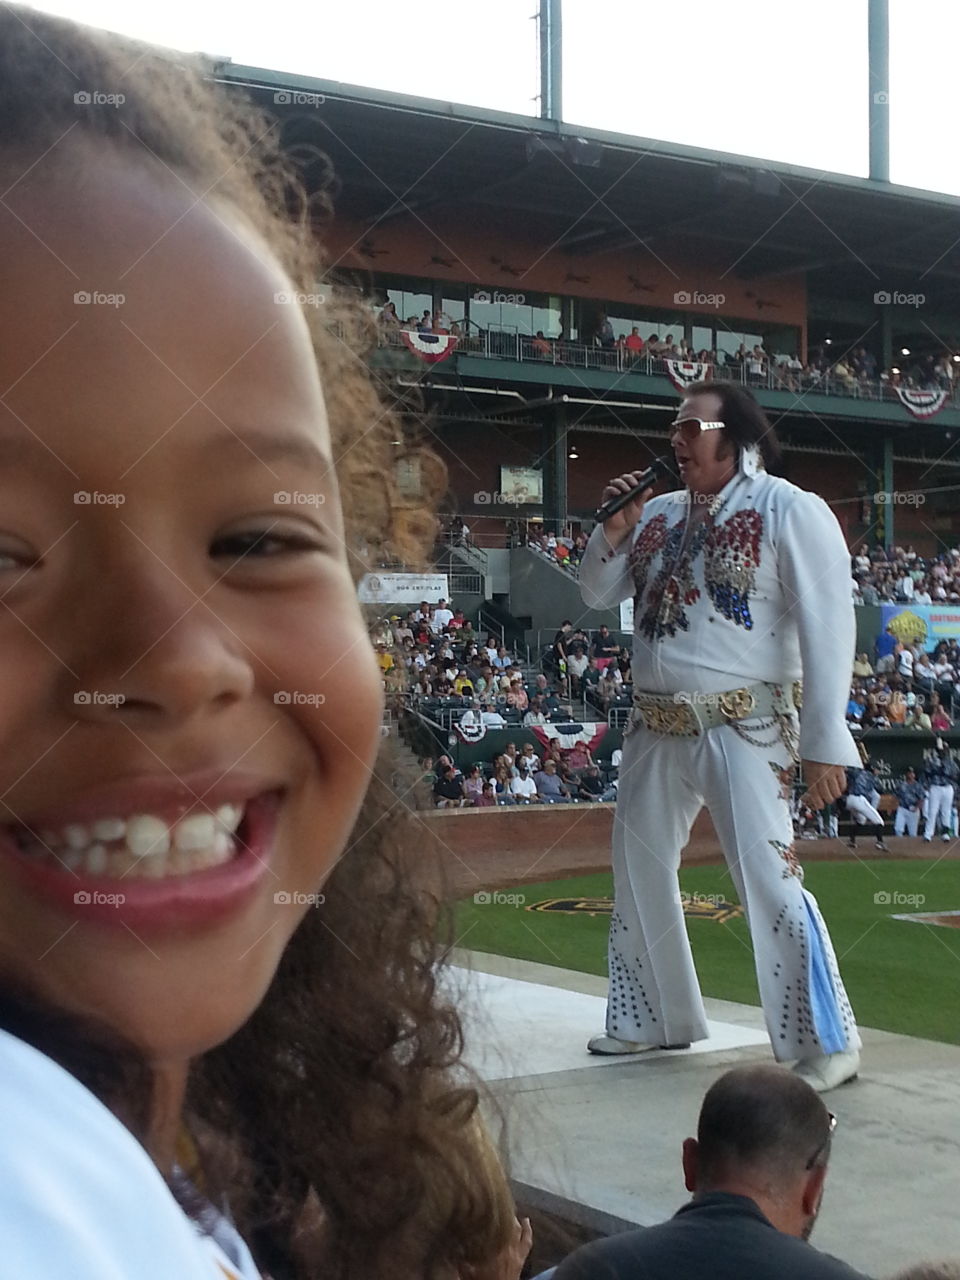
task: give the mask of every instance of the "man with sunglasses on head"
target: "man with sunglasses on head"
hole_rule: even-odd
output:
[[[594,1241],[572,1253],[557,1269],[552,1280],[670,1280],[708,1276],[714,1280],[865,1280],[846,1264],[813,1248],[808,1242],[820,1210],[836,1117],[829,1113],[814,1091],[792,1073],[773,1065],[740,1066],[726,1073],[707,1091],[700,1112],[697,1137],[683,1142],[682,1161],[686,1187],[694,1197],[667,1222]]]
[[[734,384],[697,383],[687,388],[670,435],[684,489],[653,498],[649,488],[593,529],[582,564],[579,583],[586,606],[604,610],[634,596],[633,707],[625,735],[613,836],[615,899],[609,942],[610,985],[606,1032],[588,1043],[594,1054],[633,1054],[659,1048],[683,1048],[710,1035],[684,923],[678,880],[681,851],[702,805],[708,808],[751,930],[760,995],[775,1058],[788,1063],[817,1091],[826,1091],[857,1076],[860,1039],[826,927],[796,856],[790,805],[795,768],[802,763],[805,805],[817,810],[837,800],[846,786],[845,767],[861,763],[844,717],[855,644],[854,612],[849,587],[849,553],[835,516],[819,497],[770,474],[781,458],[775,435],[753,394]],[[613,479],[602,495],[605,504],[637,487],[640,471]],[[823,631],[832,637],[834,657],[823,660]]]

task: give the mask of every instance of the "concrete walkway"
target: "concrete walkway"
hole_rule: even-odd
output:
[[[489,1084],[506,1112],[514,1179],[527,1186],[545,1208],[555,1208],[585,1225],[610,1230],[662,1221],[687,1199],[680,1167],[681,1140],[695,1133],[700,1102],[707,1088],[724,1070],[738,1063],[772,1060],[759,1008],[706,999],[711,1039],[681,1052],[654,1052],[628,1060],[592,1057],[585,1052],[586,1038],[603,1030],[607,980],[567,970],[480,953],[459,952],[451,976],[467,1020],[467,1060]],[[825,1096],[839,1120],[822,1211],[812,1243],[874,1277],[885,1277],[920,1259],[960,1257],[960,1048],[863,1028],[863,1066],[859,1080]]]

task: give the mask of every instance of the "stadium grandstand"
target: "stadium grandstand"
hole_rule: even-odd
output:
[[[851,548],[851,590],[858,607],[858,644],[872,670],[852,677],[850,721],[862,732],[901,737],[906,723],[923,735],[954,720],[957,647],[934,642],[960,631],[960,524],[960,311],[955,296],[960,267],[956,198],[862,179],[573,126],[550,114],[527,117],[218,62],[215,77],[252,91],[282,122],[285,142],[304,156],[307,183],[327,180],[327,156],[337,176],[336,214],[325,234],[333,250],[336,278],[368,307],[379,335],[372,360],[399,403],[417,396],[416,426],[447,466],[449,481],[436,551],[432,605],[444,594],[469,626],[449,628],[410,614],[412,595],[386,601],[377,635],[394,716],[416,714],[433,738],[414,735],[422,762],[448,747],[461,769],[481,760],[490,776],[512,730],[543,754],[529,717],[539,675],[548,679],[550,704],[533,708],[548,721],[607,725],[603,782],[616,780],[609,765],[629,703],[629,614],[584,610],[575,577],[600,493],[610,476],[644,467],[667,450],[668,423],[684,386],[697,378],[739,382],[753,390],[781,437],[786,478],[821,495],[834,510]],[[587,676],[558,668],[553,637],[567,617],[584,631],[573,666],[588,662],[602,624],[619,646],[609,675],[590,664]],[[417,459],[396,441],[400,491],[418,493]],[[893,612],[910,612],[895,641],[913,660],[877,651]],[[410,566],[384,561],[383,574],[403,574]],[[936,670],[932,683],[920,656],[928,650]],[[489,729],[485,751],[469,738]],[[916,618],[940,607],[937,622]]]

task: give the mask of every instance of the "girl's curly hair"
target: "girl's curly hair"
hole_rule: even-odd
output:
[[[486,1262],[505,1244],[513,1221],[503,1210],[503,1184],[475,1163],[477,1091],[459,1064],[463,1037],[457,1011],[437,990],[438,965],[443,958],[441,894],[414,876],[424,857],[414,818],[390,790],[389,746],[385,746],[348,848],[325,886],[325,906],[306,914],[261,1005],[236,1035],[192,1064],[185,1119],[204,1193],[215,1201],[226,1195],[234,1220],[261,1266],[277,1279],[449,1276],[464,1266]],[[386,385],[378,386],[365,361],[375,325],[370,315],[325,279],[327,264],[316,232],[332,208],[324,193],[308,196],[280,140],[277,122],[244,99],[213,84],[202,62],[7,4],[0,6],[0,170],[12,180],[40,157],[49,165],[78,139],[165,165],[201,198],[230,206],[258,232],[299,291],[325,294],[321,308],[307,308],[330,421],[351,566],[355,580],[385,555],[420,564],[436,533],[435,504],[445,485],[443,464],[414,441],[407,447],[421,459],[422,500],[401,503],[392,479],[404,416]],[[0,1024],[55,1058],[98,1094],[143,1139],[153,1078],[140,1053],[110,1032],[48,1008],[7,981],[0,983]],[[75,104],[75,93],[90,86],[125,96],[121,107]]]

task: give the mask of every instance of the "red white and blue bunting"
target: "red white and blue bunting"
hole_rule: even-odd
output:
[[[468,711],[465,715],[466,723],[461,720],[454,723],[453,728],[460,741],[471,744],[479,742],[485,737],[487,730],[486,726],[482,721],[481,713],[472,713]]]
[[[943,408],[949,393],[944,389],[916,389],[897,386],[896,391],[902,403],[913,416],[919,419],[929,418],[937,413]]]
[[[581,724],[577,723],[563,724],[551,724],[541,726],[533,726],[533,732],[544,747],[555,739],[561,751],[569,751],[578,744],[584,744],[591,752],[595,750],[607,732],[608,725],[604,723]]]
[[[684,391],[693,383],[706,380],[709,376],[710,367],[706,362],[696,361],[681,361],[665,360],[667,374],[677,391]]]
[[[412,353],[428,363],[435,363],[446,359],[453,353],[458,341],[457,335],[423,333],[404,329],[400,331],[402,339]]]

